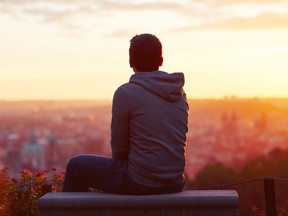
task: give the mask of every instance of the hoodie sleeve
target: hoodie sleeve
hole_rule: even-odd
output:
[[[129,124],[130,126],[129,121],[128,104],[126,100],[125,99],[125,95],[123,91],[120,86],[120,88],[118,88],[114,95],[112,109],[111,133],[111,140],[112,156],[113,158],[123,160],[128,159],[128,157],[130,146],[129,135],[130,137]]]

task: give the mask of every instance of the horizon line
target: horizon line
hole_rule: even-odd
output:
[[[53,101],[58,102],[79,101],[83,101],[106,102],[112,102],[112,99],[94,98],[41,98],[43,99],[37,98],[28,98],[20,99],[22,98],[14,99],[8,99],[0,98],[0,102],[30,102],[35,101],[48,102]],[[186,99],[189,100],[223,100],[236,99],[234,100],[241,99],[288,99],[288,96],[244,96],[224,95],[226,96],[218,97],[190,97]]]

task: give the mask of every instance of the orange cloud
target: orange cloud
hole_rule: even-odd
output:
[[[217,20],[210,22],[203,23],[196,25],[186,26],[178,28],[173,29],[170,31],[177,32],[182,32],[200,30],[207,30],[211,29],[216,30],[214,29],[221,30],[225,29],[228,30],[236,30],[263,29],[284,28],[288,28],[288,14],[265,13],[264,13],[254,17],[245,18],[243,17],[234,17],[227,19],[221,20]]]
[[[285,0],[228,0],[230,1],[224,0],[219,0],[215,1],[209,1],[205,2],[211,6],[209,7],[219,7],[236,5],[247,4],[265,5],[270,4],[285,4],[288,2]]]

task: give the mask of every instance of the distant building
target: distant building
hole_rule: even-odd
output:
[[[16,133],[8,133],[6,139],[6,155],[4,158],[4,165],[9,167],[8,173],[9,171],[9,176],[16,178],[20,169],[21,169],[21,161],[19,160],[20,156],[19,145],[20,139],[18,134]]]
[[[57,145],[58,140],[57,139],[56,133],[53,131],[49,134],[48,139],[48,143],[46,155],[47,167],[49,169],[56,168],[58,166],[59,158],[58,150]]]
[[[228,117],[226,112],[225,111],[222,115],[222,131],[227,134],[230,135],[236,132],[237,132],[237,122],[238,120],[237,115],[234,111],[230,116],[231,117]]]
[[[28,142],[27,143],[23,145],[21,153],[22,164],[23,168],[26,168],[32,171],[40,171],[45,169],[46,168],[45,159],[45,151],[44,147],[38,144],[36,135],[33,133],[32,133]]]

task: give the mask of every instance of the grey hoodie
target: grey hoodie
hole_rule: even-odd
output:
[[[114,95],[112,110],[111,135],[111,145],[113,158],[124,160],[128,160],[128,172],[131,179],[139,184],[151,187],[171,186],[184,182],[185,156],[186,134],[188,130],[188,106],[183,88],[184,82],[184,77],[183,73],[174,73],[170,74],[160,71],[154,71],[152,72],[138,72],[132,75],[129,82],[119,87]]]

